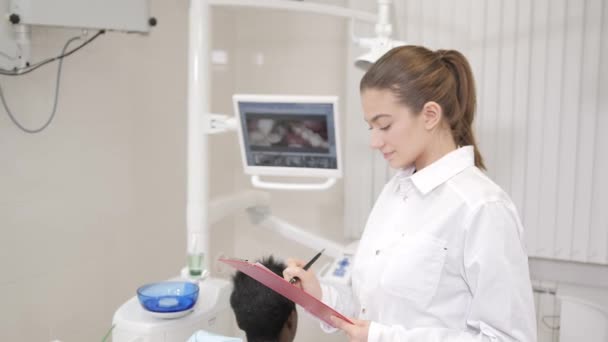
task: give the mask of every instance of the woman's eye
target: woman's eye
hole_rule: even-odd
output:
[[[377,128],[381,130],[384,131],[388,130],[391,126],[391,124],[388,124],[388,125],[381,127],[379,127]],[[368,130],[373,130],[374,127],[370,126],[368,126]]]

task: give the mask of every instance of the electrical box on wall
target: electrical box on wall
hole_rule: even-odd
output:
[[[0,16],[7,19],[0,21],[0,69],[9,70],[26,67],[30,64],[31,26],[72,28],[78,29],[103,30],[125,32],[148,33],[151,27],[156,25],[156,19],[151,17],[149,11],[149,0],[5,0],[0,0]]]
[[[19,20],[18,24],[69,27],[78,28],[99,29],[136,32],[149,32],[150,25],[149,4],[149,0],[19,0],[10,0],[9,15],[15,20]]]

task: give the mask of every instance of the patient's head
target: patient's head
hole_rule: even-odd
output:
[[[234,288],[230,298],[230,304],[235,314],[238,326],[246,333],[248,342],[289,342],[293,341],[297,327],[297,313],[293,302],[278,294],[242,272],[238,271],[233,278]],[[281,277],[286,265],[270,256],[259,261],[263,265]]]

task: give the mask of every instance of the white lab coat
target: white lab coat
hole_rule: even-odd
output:
[[[352,282],[352,288],[344,289],[322,283],[323,301],[344,314],[371,322],[368,338],[369,342],[400,341],[536,341],[536,325],[527,256],[524,247],[523,230],[516,209],[507,194],[475,167],[473,146],[465,146],[454,151],[414,174],[412,168],[400,171],[386,184],[371,213],[354,259]]]

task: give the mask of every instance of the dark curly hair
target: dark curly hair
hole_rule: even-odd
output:
[[[241,272],[237,271],[233,277],[233,281],[234,287],[230,299],[230,303],[236,317],[237,324],[246,334],[248,342],[268,342],[277,341],[281,331],[293,310],[295,310],[295,304],[291,301],[263,285],[256,280]],[[278,275],[282,277],[282,272],[286,267],[285,263],[275,260],[272,255],[259,261],[263,265]]]

